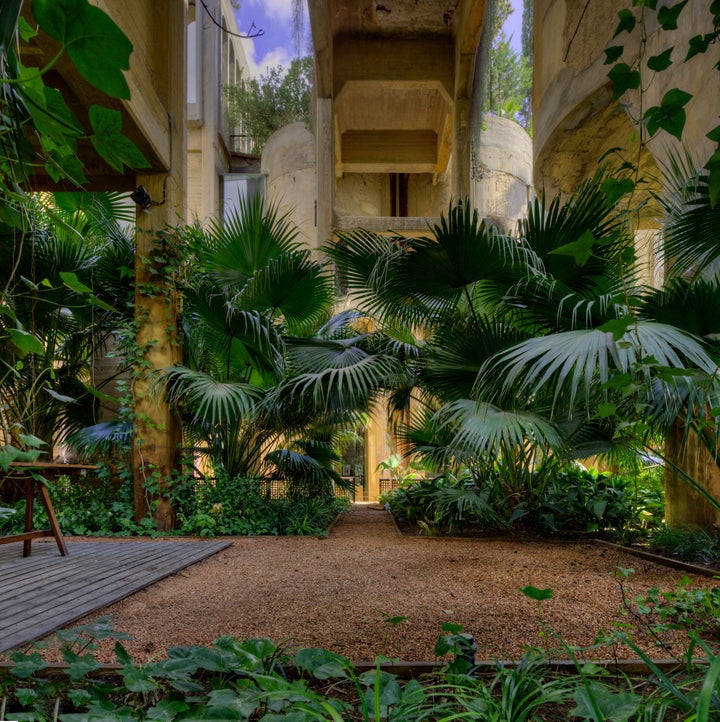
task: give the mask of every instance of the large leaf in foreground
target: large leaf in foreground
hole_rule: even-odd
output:
[[[652,357],[658,366],[681,369],[691,365],[709,374],[715,373],[716,364],[699,341],[676,327],[639,320],[619,341],[612,333],[596,329],[572,331],[529,339],[506,352],[501,353],[487,365],[480,378],[480,385],[501,388],[504,393],[511,391],[518,396],[538,393],[547,383],[552,388],[556,401],[564,390],[569,391],[569,406],[573,405],[579,390],[584,387],[587,401],[593,388],[608,381],[614,373],[627,374],[633,372],[635,364]]]

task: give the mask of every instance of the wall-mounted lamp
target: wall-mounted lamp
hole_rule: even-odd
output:
[[[130,195],[131,199],[143,210],[146,210],[155,204],[146,188],[142,185],[139,185]]]

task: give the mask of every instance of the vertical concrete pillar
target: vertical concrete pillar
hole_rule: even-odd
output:
[[[317,241],[320,246],[332,237],[333,230],[334,182],[335,175],[334,160],[334,144],[332,98],[317,98],[315,119],[317,160],[316,164],[317,182],[316,215]]]
[[[161,99],[168,113],[168,131],[170,135],[170,167],[166,173],[144,173],[137,176],[137,184],[145,186],[155,204],[146,210],[138,210],[137,225],[135,315],[138,326],[136,336],[139,354],[133,373],[133,393],[135,404],[133,448],[134,497],[136,520],[148,516],[151,510],[160,530],[170,530],[174,523],[174,514],[165,493],[169,476],[178,466],[181,437],[179,420],[160,393],[153,387],[155,371],[182,361],[181,335],[178,330],[179,297],[173,287],[173,279],[166,267],[173,265],[172,232],[169,227],[176,225],[184,216],[184,194],[186,179],[185,37],[185,4],[179,0],[158,0],[153,10],[157,13],[159,29],[156,50],[158,87],[163,90]],[[146,488],[146,482],[151,482],[150,493]]]
[[[452,174],[452,197],[457,200],[470,196],[470,159],[471,155],[470,110],[470,102],[468,98],[455,98],[454,108]]]

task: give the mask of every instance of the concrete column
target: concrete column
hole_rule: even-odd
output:
[[[137,183],[145,187],[156,204],[145,210],[138,210],[137,227],[135,308],[138,348],[142,356],[135,365],[133,387],[135,414],[133,441],[134,501],[137,521],[149,515],[151,502],[156,502],[153,515],[161,531],[172,529],[175,515],[164,493],[169,475],[178,468],[181,434],[179,420],[153,385],[155,371],[182,361],[181,336],[178,331],[179,296],[174,290],[172,277],[162,268],[173,263],[172,232],[168,229],[184,217],[184,191],[186,182],[185,27],[185,4],[174,0],[156,2],[156,11],[162,19],[156,26],[163,29],[157,39],[157,56],[167,60],[159,66],[158,86],[165,91],[161,98],[168,113],[171,152],[170,167],[166,173],[145,173],[137,175]],[[148,495],[145,488],[146,481],[154,482],[153,495]]]
[[[470,138],[470,101],[466,98],[455,98],[454,111],[452,157],[452,199],[461,199],[470,196],[470,157],[471,153]]]
[[[316,219],[317,241],[320,246],[331,238],[333,230],[334,184],[335,171],[334,162],[333,106],[331,98],[317,98],[316,103],[316,111],[315,120],[317,159],[316,165],[317,179]]]

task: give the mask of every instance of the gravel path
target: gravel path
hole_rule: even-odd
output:
[[[536,605],[518,590],[525,585],[553,589],[554,598],[542,604],[546,623],[572,645],[590,645],[598,631],[618,621],[623,596],[613,573],[617,566],[635,569],[625,587],[630,599],[654,586],[670,589],[684,574],[590,544],[413,538],[399,536],[389,515],[376,506],[354,505],[352,512],[342,517],[327,539],[300,537],[235,538],[232,547],[100,612],[112,615],[114,628],[130,633],[134,640],[125,645],[139,660],[155,656],[173,645],[208,644],[224,633],[240,638],[267,636],[291,645],[324,646],[357,661],[369,661],[379,654],[410,661],[433,660],[433,648],[443,622],[460,624],[476,638],[479,659],[518,656],[526,645],[542,645]],[[406,616],[407,620],[393,626],[384,621],[384,617]],[[111,645],[101,648],[101,656],[112,662]],[[711,586],[712,580],[696,578],[697,586]],[[667,652],[653,650],[653,657],[667,657]]]

